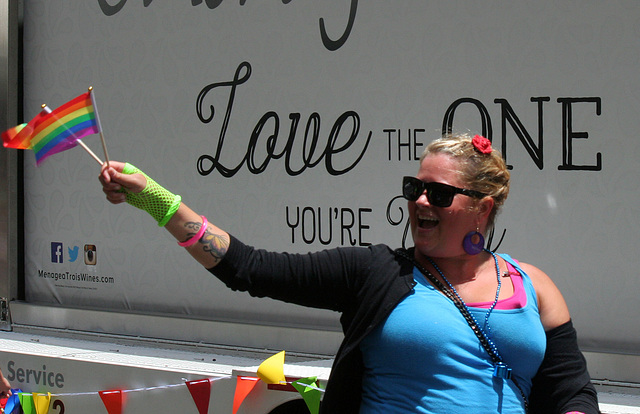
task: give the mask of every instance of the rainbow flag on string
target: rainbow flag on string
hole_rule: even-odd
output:
[[[3,145],[10,148],[29,149],[34,151],[37,165],[50,156],[77,146],[78,140],[88,135],[100,133],[98,117],[92,101],[90,92],[86,92],[52,111],[46,107],[28,123],[19,125],[2,133]]]

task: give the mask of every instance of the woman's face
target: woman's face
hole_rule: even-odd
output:
[[[466,255],[462,246],[464,236],[469,232],[478,229],[482,232],[486,223],[488,212],[484,213],[487,207],[491,208],[491,199],[487,198],[482,201],[460,194],[456,194],[450,207],[437,207],[430,204],[424,192],[415,202],[409,201],[408,204],[412,234],[417,253],[432,257],[452,257]],[[422,161],[419,171],[416,177],[425,182],[437,182],[461,188],[469,188],[460,179],[460,167],[458,161],[445,154],[430,154]]]

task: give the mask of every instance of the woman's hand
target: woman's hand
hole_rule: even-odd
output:
[[[144,189],[147,183],[146,177],[141,174],[124,174],[123,171],[125,163],[114,161],[110,161],[109,166],[105,163],[102,168],[99,179],[103,187],[103,191],[108,201],[114,204],[119,204],[126,201],[126,191],[134,193],[138,193]]]
[[[0,370],[0,397],[8,397],[12,395],[11,388],[11,386],[9,382],[4,376]]]

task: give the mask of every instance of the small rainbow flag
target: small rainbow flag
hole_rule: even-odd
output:
[[[23,123],[12,128],[6,131],[1,134],[4,147],[8,148],[23,149],[30,149],[30,138],[33,127],[28,127],[28,123]]]
[[[85,136],[99,133],[94,107],[91,99],[90,92],[86,92],[51,112],[38,114],[41,118],[35,127],[31,139],[31,149],[35,152],[37,165],[50,156],[77,146],[77,141]]]
[[[92,100],[90,91],[81,95],[52,111],[47,106],[27,124],[21,124],[2,133],[3,143],[5,147],[24,149],[31,149],[35,152],[37,166],[50,156],[74,147],[78,144],[78,140],[88,135],[100,133],[97,117]]]

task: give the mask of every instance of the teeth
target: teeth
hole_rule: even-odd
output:
[[[416,218],[418,218],[418,223],[417,223],[420,228],[434,228],[438,225],[439,221],[438,219],[432,217],[426,216],[420,216],[420,215]]]
[[[425,216],[418,215],[418,219],[422,221],[438,221],[438,219],[433,217]]]

